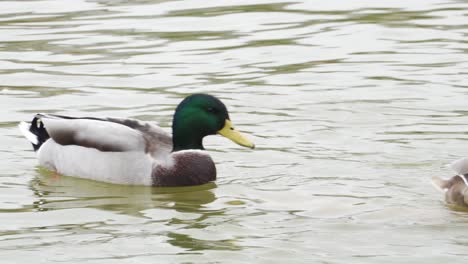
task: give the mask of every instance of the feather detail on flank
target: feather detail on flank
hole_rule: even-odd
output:
[[[25,137],[28,140],[33,144],[36,145],[39,143],[37,136],[31,132],[30,131],[30,126],[28,123],[24,122],[20,122],[18,126],[20,130],[20,131]]]

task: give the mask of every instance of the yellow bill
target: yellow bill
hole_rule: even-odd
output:
[[[247,147],[254,149],[255,145],[248,139],[238,131],[234,129],[230,120],[226,119],[224,127],[220,130],[217,133],[225,137],[242,146]]]

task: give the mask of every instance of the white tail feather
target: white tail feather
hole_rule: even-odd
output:
[[[37,136],[29,131],[30,126],[28,123],[24,122],[20,122],[20,123],[18,126],[22,134],[32,143],[36,145],[38,144],[38,140]]]

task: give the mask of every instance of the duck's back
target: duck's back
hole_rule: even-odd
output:
[[[65,175],[114,183],[123,184],[153,185],[152,170],[158,165],[166,164],[172,148],[172,141],[170,135],[154,124],[131,119],[101,118],[82,118],[40,114],[35,117],[30,125],[24,123],[20,125],[20,129],[31,142],[37,152],[40,165]]]

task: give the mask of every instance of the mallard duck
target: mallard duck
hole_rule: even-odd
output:
[[[468,207],[468,158],[463,158],[453,162],[448,166],[457,174],[449,179],[444,179],[437,177],[433,177],[432,180],[433,185],[444,192],[445,192],[445,199],[447,203],[462,206]]]
[[[40,165],[59,174],[119,184],[158,186],[183,186],[204,184],[216,179],[216,168],[214,162],[204,148],[202,141],[205,136],[219,134],[230,139],[241,146],[254,148],[254,144],[234,128],[230,119],[226,106],[216,97],[205,94],[195,94],[187,97],[178,105],[173,116],[172,131],[172,136],[153,123],[132,119],[110,118],[80,117],[46,114],[37,114],[30,124],[23,122],[19,124],[20,131],[31,143],[36,152]]]

